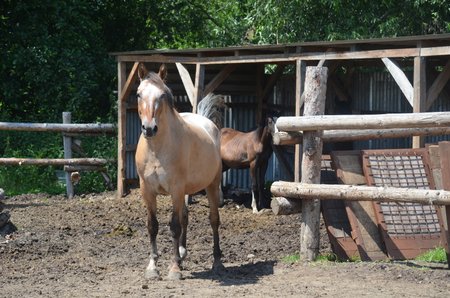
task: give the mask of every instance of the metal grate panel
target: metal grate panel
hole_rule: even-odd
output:
[[[425,205],[414,203],[404,203],[383,202],[374,204],[388,253],[392,258],[412,258],[425,251],[439,245],[441,233],[441,222],[435,206]],[[364,172],[369,185],[405,188],[434,189],[434,185],[429,168],[427,149],[421,148],[419,149],[375,150],[368,150],[362,151]]]

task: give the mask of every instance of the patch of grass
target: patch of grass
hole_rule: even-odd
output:
[[[289,255],[282,258],[281,260],[283,263],[287,263],[290,264],[295,263],[299,261],[300,261],[300,256],[299,254],[295,254],[293,255]]]
[[[426,252],[422,254],[415,258],[415,260],[428,262],[439,263],[445,263],[447,262],[447,258],[445,249],[442,247],[436,247],[436,248]]]
[[[327,253],[329,254],[321,254],[316,257],[315,262],[336,262],[340,261],[336,254],[332,253]]]
[[[314,261],[315,262],[360,262],[361,260],[359,255],[352,256],[349,260],[343,260],[339,258],[336,254],[332,253],[328,253],[326,254],[322,254],[318,255]],[[286,256],[281,259],[282,262],[291,264],[300,261],[300,256],[299,254],[296,254],[292,255]]]

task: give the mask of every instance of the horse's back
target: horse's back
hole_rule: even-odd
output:
[[[208,137],[213,141],[216,146],[219,146],[220,142],[220,132],[216,125],[209,119],[203,116],[197,114],[191,113],[180,113],[180,115],[185,122],[187,123],[188,127],[194,131],[196,135],[197,135],[201,138]]]
[[[186,122],[189,132],[185,136],[184,144],[185,148],[189,153],[187,161],[189,174],[187,179],[191,181],[190,193],[198,191],[206,187],[204,185],[200,187],[197,182],[204,183],[200,180],[204,180],[206,177],[212,179],[221,173],[220,140],[220,132],[216,125],[209,119],[199,115],[191,113],[180,113],[182,119]]]

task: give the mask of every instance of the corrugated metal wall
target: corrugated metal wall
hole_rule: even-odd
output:
[[[412,108],[389,73],[385,72],[363,72],[355,74],[349,93],[351,97],[351,111],[356,114],[412,112]],[[242,131],[249,131],[256,128],[256,96],[243,96],[231,95],[226,97],[226,102],[229,107],[225,110],[224,119],[224,127],[230,127]],[[276,111],[279,116],[288,116],[294,114],[295,98],[295,78],[289,76],[280,80],[277,84],[272,95],[268,100],[268,106]],[[401,139],[384,139],[353,142],[353,149],[411,148],[411,138],[403,138]],[[223,184],[238,188],[250,189],[250,179],[248,170],[237,170],[231,169],[224,173]],[[127,115],[127,147],[132,149],[137,143],[140,132],[140,121],[136,110],[128,110]],[[270,161],[265,181],[288,180],[288,173],[283,172],[276,157],[273,155]],[[126,169],[126,179],[138,179],[135,166],[134,150],[127,152]],[[450,101],[440,96],[429,111],[450,111]],[[189,111],[191,107],[187,96],[178,96],[175,101],[179,111]],[[338,110],[333,107],[335,95],[332,89],[328,87],[327,96],[327,109],[331,111]],[[293,147],[286,146],[285,156],[292,166],[294,161]],[[448,136],[426,137],[426,143],[436,142],[443,140],[450,140]],[[129,104],[135,105],[135,98],[130,95]],[[407,75],[411,81],[412,73],[407,71]]]
[[[408,113],[412,112],[412,108],[389,72],[362,72],[355,75],[354,84],[350,90],[352,98],[352,107],[353,113],[364,114],[395,113]],[[383,139],[353,142],[354,149],[373,149],[396,148],[411,148],[412,142],[412,138],[400,138],[396,139]],[[450,100],[445,100],[443,96],[440,96],[433,105],[429,111],[450,111]],[[425,143],[431,143],[445,140],[449,140],[449,136],[434,136],[425,138]],[[410,81],[412,81],[413,72],[405,72]]]

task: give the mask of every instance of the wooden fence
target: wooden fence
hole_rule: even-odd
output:
[[[440,190],[415,190],[390,187],[389,188],[361,186],[337,185],[319,185],[321,164],[322,144],[324,139],[329,141],[346,140],[355,140],[376,138],[386,134],[393,137],[410,135],[445,134],[450,133],[450,112],[369,115],[323,115],[323,108],[325,99],[324,84],[326,87],[326,72],[320,67],[308,67],[306,72],[304,102],[304,116],[298,117],[279,117],[276,122],[276,127],[279,132],[274,135],[275,144],[294,144],[303,143],[302,176],[301,182],[274,182],[271,187],[271,191],[274,195],[294,199],[304,199],[302,209],[302,225],[300,249],[301,257],[307,260],[313,260],[318,253],[320,208],[320,199],[396,201],[409,202],[419,202],[424,204],[445,205],[450,215],[450,191]]]
[[[63,112],[63,123],[20,123],[0,122],[0,130],[9,131],[47,132],[59,132],[63,133],[64,152],[64,159],[39,158],[19,158],[15,157],[5,158],[0,158],[0,165],[33,165],[50,166],[48,165],[64,166],[67,196],[70,198],[74,195],[73,180],[79,177],[79,171],[100,171],[105,179],[108,180],[105,167],[108,161],[100,158],[72,158],[72,151],[73,137],[79,135],[96,136],[100,134],[116,135],[116,127],[112,124],[75,124],[71,123],[71,112]]]

